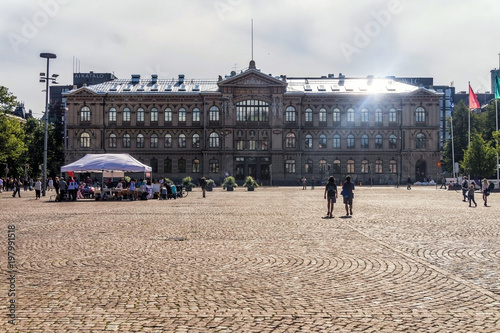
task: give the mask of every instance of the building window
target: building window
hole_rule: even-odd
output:
[[[347,148],[353,148],[355,147],[355,143],[354,136],[355,135],[349,134],[347,138]]]
[[[336,108],[333,111],[333,122],[340,122],[341,118],[341,116],[340,109]]]
[[[158,148],[158,135],[156,134],[152,134],[150,140],[150,147],[153,148]]]
[[[127,133],[123,134],[123,148],[130,148],[130,146],[132,142],[131,137],[130,139],[130,134],[125,134]]]
[[[369,165],[368,160],[362,160],[361,163],[361,173],[367,174],[368,172],[369,174]]]
[[[321,134],[319,138],[319,149],[326,149],[327,147],[327,140],[326,135],[322,134]]]
[[[287,159],[285,163],[285,173],[290,174],[292,174],[296,172],[296,164],[295,160],[291,159]]]
[[[397,172],[397,164],[396,160],[390,160],[389,165],[390,173],[396,174]]]
[[[397,139],[396,135],[392,134],[389,137],[389,148],[393,149],[396,148],[397,148]]]
[[[219,121],[219,108],[216,106],[212,106],[209,110],[209,120],[212,121]]]
[[[178,138],[178,148],[186,148],[186,138],[185,134],[180,134]]]
[[[91,112],[89,107],[85,106],[81,108],[80,113],[80,121],[83,122],[90,122],[91,118]]]
[[[369,121],[369,114],[368,109],[364,108],[361,111],[361,122],[365,122],[365,123]]]
[[[263,140],[262,142],[261,140],[261,150],[268,150],[268,148],[269,144],[267,140]]]
[[[333,148],[336,148],[337,149],[341,147],[341,140],[340,135],[336,134],[333,137]]]
[[[195,122],[199,122],[200,120],[200,109],[198,108],[194,108],[192,112],[192,119],[193,117],[192,121]]]
[[[325,108],[321,108],[319,111],[319,122],[321,122],[325,123],[327,120],[327,112]]]
[[[150,112],[150,122],[158,122],[158,109],[156,108],[152,108]]]
[[[307,108],[305,111],[305,122],[312,122],[313,120],[313,112],[311,108]]]
[[[417,107],[415,111],[415,118],[416,122],[418,122],[422,123],[426,121],[426,117],[425,110],[423,107]]]
[[[309,161],[308,159],[305,165],[305,173],[308,174],[312,174],[313,172],[313,161],[309,159]]]
[[[200,161],[198,159],[194,159],[192,162],[192,172],[195,173],[199,173],[200,171]]]
[[[166,134],[164,138],[164,147],[167,148],[172,148],[172,138],[171,134]]]
[[[111,135],[110,133],[109,140],[108,144],[109,148],[116,148],[117,146],[117,139],[116,135],[112,133]]]
[[[383,113],[381,109],[379,108],[378,107],[375,111],[375,122],[381,123],[382,121],[383,123]]]
[[[269,104],[266,102],[258,100],[246,100],[240,102],[236,104],[236,121],[248,121],[257,122],[268,121],[269,113]]]
[[[395,123],[397,120],[397,114],[395,109],[393,108],[392,107],[389,111],[389,122]]]
[[[123,122],[130,122],[130,109],[128,108],[124,108],[122,114]]]
[[[139,148],[144,148],[145,139],[143,134],[138,134],[136,140],[136,147]]]
[[[90,134],[85,132],[81,134],[80,139],[80,148],[90,148]]]
[[[354,160],[348,160],[347,163],[347,173],[354,173],[355,168],[353,167],[355,167]]]
[[[216,159],[210,159],[209,162],[209,171],[212,173],[219,173],[219,161]]]
[[[323,159],[322,158],[319,162],[319,167],[320,173],[321,171],[323,175],[326,175],[328,172],[328,168],[327,161]]]
[[[426,138],[424,134],[422,133],[418,133],[416,136],[416,148],[426,148]]]
[[[170,108],[166,108],[164,112],[164,121],[167,122],[172,122],[172,109]]]
[[[369,139],[367,135],[365,134],[364,133],[361,137],[361,148],[369,148]]]
[[[158,160],[156,158],[152,158],[150,161],[150,165],[152,169],[152,173],[157,173],[158,171]]]
[[[117,113],[116,108],[110,108],[108,114],[108,121],[111,122],[116,122]]]
[[[288,133],[286,134],[285,147],[288,148],[295,148],[296,144],[296,140],[295,135],[294,133]]]
[[[382,160],[376,160],[375,165],[375,173],[377,174],[381,174],[383,171],[383,165]]]
[[[192,141],[192,148],[200,148],[200,136],[197,134],[193,134]]]
[[[137,122],[144,122],[145,117],[145,113],[143,108],[138,108],[136,114],[136,118]]]
[[[350,122],[354,122],[355,118],[354,120],[354,114],[355,116],[354,110],[353,108],[349,108],[347,111],[347,121]]]
[[[180,108],[178,112],[178,121],[181,122],[186,122],[186,109],[184,108]]]
[[[287,107],[285,115],[285,121],[288,122],[295,122],[296,120],[296,111],[294,107],[290,106],[288,107]]]
[[[216,133],[214,132],[210,134],[209,139],[209,147],[212,148],[219,148],[219,135]]]
[[[333,163],[333,167],[332,165],[333,169],[332,172],[335,174],[340,174],[341,172],[341,164],[340,160],[334,160]]]
[[[379,134],[378,133],[375,137],[375,148],[383,148],[383,139],[381,135]]]
[[[178,173],[186,173],[186,160],[182,158],[178,160]]]
[[[164,173],[171,173],[172,171],[172,160],[169,158],[168,158],[164,160]]]
[[[236,150],[244,150],[244,140],[239,139],[235,141],[235,144]]]
[[[251,150],[257,150],[257,141],[255,140],[249,140],[248,143],[248,149]]]
[[[305,148],[313,148],[313,140],[312,135],[308,134],[305,137]]]

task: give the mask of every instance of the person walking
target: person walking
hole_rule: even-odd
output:
[[[54,184],[54,188],[56,192],[56,197],[59,196],[59,190],[60,186],[59,184],[60,180],[59,182],[59,177],[55,177]]]
[[[325,187],[324,199],[327,199],[327,217],[333,217],[334,202],[335,204],[338,197],[337,188],[337,186],[335,183],[335,180],[333,176],[330,176],[327,183]]]
[[[20,180],[16,179],[14,179],[13,182],[13,195],[11,196],[15,197],[17,192],[18,196],[18,197],[22,197],[20,195],[20,191],[22,184]]]
[[[411,181],[411,177],[408,177],[407,180],[407,190],[411,190],[411,185],[412,185]]]
[[[443,189],[443,186],[445,190],[446,188],[446,178],[444,177],[442,177],[441,181],[441,185],[440,189]]]
[[[484,206],[487,206],[487,197],[488,197],[490,193],[489,184],[488,180],[485,177],[482,181],[482,188],[481,186],[483,200],[484,202]]]
[[[201,178],[199,183],[202,190],[203,198],[207,197],[206,196],[206,190],[207,182],[205,177],[203,177]]]
[[[467,179],[465,176],[462,181],[461,188],[462,188],[463,202],[466,202],[467,200],[467,196],[469,188]]]
[[[37,181],[36,181],[34,186],[36,195],[36,200],[40,199],[41,187],[41,182],[40,178],[37,178]]]
[[[302,189],[305,190],[306,190],[307,186],[307,181],[306,177],[302,177]]]
[[[313,176],[311,180],[311,189],[314,190],[315,184],[315,177]]]
[[[58,201],[63,201],[65,197],[67,192],[68,186],[64,178],[61,178],[59,181],[59,189],[60,195],[59,193]]]
[[[352,209],[353,203],[353,199],[354,193],[353,195],[354,188],[355,190],[354,185],[351,181],[351,177],[350,176],[346,176],[345,181],[342,187],[343,203],[344,201],[346,212],[346,216],[353,215]]]
[[[474,195],[474,189],[475,191],[474,185],[471,184],[469,187],[468,193],[468,197],[469,207],[471,207],[471,205],[472,201],[475,205],[475,207],[477,207],[477,203],[475,202]]]
[[[72,176],[69,181],[68,187],[69,197],[70,197],[70,201],[76,201],[77,197],[78,184],[74,179]]]

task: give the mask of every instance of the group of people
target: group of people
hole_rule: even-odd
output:
[[[473,180],[470,185],[466,177],[462,181],[461,186],[463,198],[462,202],[468,202],[470,207],[472,207],[472,203],[474,203],[474,207],[478,207],[474,197],[475,189],[475,184]],[[484,206],[487,207],[488,196],[489,196],[494,184],[489,182],[485,177],[480,183],[480,187],[482,195],[482,198],[484,202]]]
[[[335,204],[338,198],[338,188],[334,177],[330,176],[325,186],[324,199],[327,199],[327,217],[333,217],[334,204]],[[352,209],[354,193],[355,188],[354,184],[351,180],[351,176],[346,176],[345,180],[342,185],[342,189],[341,194],[345,208],[346,212],[346,216],[353,215]]]

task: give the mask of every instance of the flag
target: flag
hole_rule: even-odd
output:
[[[454,103],[453,98],[450,94],[450,111],[451,113],[450,114],[452,118],[453,116]]]
[[[469,83],[469,109],[479,109],[480,107],[477,96],[473,91]]]
[[[498,77],[496,73],[495,74],[495,99],[499,99],[500,97],[500,79]]]

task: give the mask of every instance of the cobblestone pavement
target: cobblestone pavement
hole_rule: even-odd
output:
[[[332,332],[500,332],[500,193],[493,193],[489,198],[490,207],[484,207],[479,192],[476,196],[478,208],[469,208],[467,203],[461,201],[461,193],[416,186],[411,190],[390,187],[358,187],[355,192],[354,215],[346,219],[344,207],[336,203],[333,218],[326,218],[326,205],[322,188],[259,188],[253,193],[241,187],[230,193],[217,188],[204,199],[197,188],[187,198],[164,201],[160,200],[108,202],[82,201],[71,203],[49,203],[48,196],[36,201],[33,192],[21,192],[22,198],[12,198],[9,193],[0,194],[0,218],[3,232],[1,238],[0,331],[17,332]],[[15,325],[8,323],[9,290],[7,250],[8,225],[15,225],[16,294]]]

